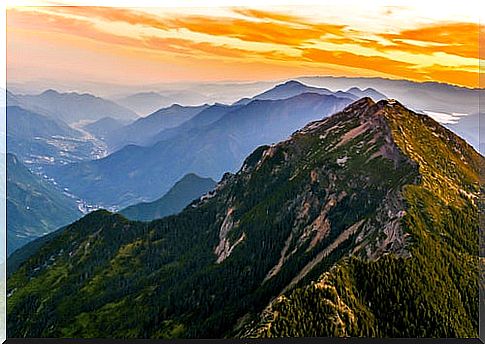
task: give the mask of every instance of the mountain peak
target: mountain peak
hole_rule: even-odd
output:
[[[407,110],[406,107],[396,100],[394,99],[383,99],[376,102],[370,97],[364,97],[349,105],[341,112],[346,113],[352,113],[354,116],[365,117],[373,115],[382,114],[381,110],[390,109],[388,110],[398,111]]]
[[[147,221],[178,213],[192,201],[199,198],[211,190],[216,186],[216,182],[210,178],[203,178],[194,173],[189,173],[184,176],[162,197],[152,202],[135,204],[120,211],[120,213],[130,219],[135,220]]]
[[[350,88],[346,91],[349,92],[356,91],[360,92],[362,91],[359,87],[355,87],[355,86]]]
[[[393,98],[389,99],[382,99],[375,103],[378,108],[381,109],[387,107],[394,108],[392,109],[399,110],[408,110],[405,106],[395,99],[391,99]]]
[[[277,85],[270,89],[251,98],[243,98],[233,104],[236,105],[245,105],[255,100],[277,100],[290,98],[303,93],[314,93],[324,95],[335,95],[341,98],[347,98],[351,100],[354,100],[361,97],[359,97],[353,94],[340,91],[336,92],[333,92],[326,88],[310,86],[295,80],[290,80],[283,83]]]
[[[355,107],[359,108],[364,106],[368,106],[367,107],[377,104],[369,97],[364,97],[354,102],[347,107],[350,108]]]
[[[284,87],[282,86],[288,87],[292,87],[301,86],[305,87],[306,85],[298,81],[294,80],[290,80],[282,84],[277,85],[276,87]]]
[[[362,90],[361,88],[357,87],[352,87],[347,90],[346,93],[350,93],[359,98],[364,97],[370,97],[376,101],[387,98],[387,96],[376,90],[370,87],[366,88]]]
[[[480,169],[485,160],[463,141],[428,117],[415,114],[394,100],[375,101],[365,96],[324,120],[311,123],[287,140],[257,148],[247,159],[238,174],[226,174],[222,182],[208,195],[191,204],[178,214],[145,224],[100,212],[92,213],[44,244],[11,275],[6,291],[10,295],[7,320],[10,336],[47,337],[60,333],[97,335],[107,337],[121,336],[157,337],[161,335],[220,337],[240,334],[244,337],[293,335],[392,336],[474,336],[478,333],[477,308],[468,308],[469,300],[477,299],[478,279],[463,282],[462,276],[475,276],[475,269],[469,262],[478,255],[478,209]],[[349,321],[342,326],[347,332],[333,332],[336,318]],[[41,304],[43,300],[50,300],[32,314],[31,305]],[[160,326],[160,311],[163,315],[163,333]],[[124,319],[133,319],[128,329]],[[224,284],[235,288],[220,288]]]
[[[75,91],[58,91],[54,89],[47,89],[38,96],[56,97],[60,97],[64,98],[69,97],[76,99],[74,98],[89,98],[98,100],[105,101],[105,100],[99,97],[89,93],[85,92],[83,93]]]
[[[48,89],[44,91],[39,95],[43,96],[48,95],[57,95],[61,94],[57,91],[53,89]]]
[[[375,111],[370,110],[377,104],[369,97],[363,97],[347,106],[342,112],[343,113],[350,113],[352,114],[360,117],[367,114],[374,113]]]
[[[330,117],[315,121],[308,124],[294,134],[294,138],[303,135],[321,135],[326,138],[329,131],[341,132],[347,130],[349,131],[348,137],[358,136],[364,133],[374,133],[374,138],[381,136],[389,136],[387,141],[391,142],[390,134],[384,123],[388,117],[395,117],[395,114],[406,113],[407,109],[401,104],[395,100],[383,100],[376,102],[369,97],[363,97],[347,106],[341,111],[336,113]],[[386,154],[391,160],[395,160],[395,154]],[[375,133],[378,127],[381,133]],[[336,140],[333,144],[340,145]]]

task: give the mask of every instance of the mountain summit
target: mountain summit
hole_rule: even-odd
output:
[[[284,83],[279,84],[272,88],[266,91],[251,98],[244,98],[235,103],[235,105],[247,104],[255,100],[272,100],[285,99],[306,93],[313,93],[323,95],[333,95],[338,97],[345,98],[352,100],[357,100],[355,99],[361,98],[349,92],[343,92],[341,91],[333,92],[326,88],[309,86],[295,80],[290,80]]]
[[[139,117],[135,113],[111,101],[86,93],[81,94],[75,92],[63,93],[50,89],[36,95],[17,95],[9,94],[9,98],[14,101],[12,105],[18,105],[24,108],[41,114],[49,117],[64,121],[68,124],[72,124],[84,120],[90,120],[95,121],[107,116],[124,121],[130,121]]]
[[[91,213],[39,247],[8,279],[7,328],[10,336],[55,337],[173,338],[178,337],[214,338],[223,337],[340,336],[407,337],[474,337],[478,335],[478,219],[479,169],[485,160],[462,140],[430,118],[410,111],[394,100],[373,101],[364,97],[330,117],[310,123],[279,144],[261,146],[252,152],[236,174],[226,174],[214,190],[195,201],[179,214],[148,223],[129,221],[122,216],[103,211]]]
[[[133,205],[126,208],[120,211],[122,215],[132,220],[148,221],[164,217],[170,215],[178,213],[184,209],[192,200],[199,198],[215,187],[216,182],[210,178],[203,178],[193,174],[187,174],[180,180],[162,197],[152,202],[146,202]]]
[[[349,88],[346,92],[354,95],[359,98],[365,97],[369,97],[375,101],[386,99],[388,98],[383,94],[372,88],[367,88],[363,90],[357,87],[351,87],[353,88]]]

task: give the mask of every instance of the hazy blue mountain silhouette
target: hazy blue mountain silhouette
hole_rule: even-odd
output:
[[[304,93],[291,98],[279,100],[256,100],[226,113],[218,120],[209,125],[197,127],[192,130],[182,130],[169,138],[147,147],[128,145],[103,159],[50,168],[49,172],[62,185],[67,186],[76,194],[88,200],[107,206],[124,207],[138,202],[155,200],[165,194],[174,183],[188,173],[195,173],[200,176],[219,180],[225,172],[237,170],[246,156],[259,145],[272,143],[285,139],[293,132],[311,121],[323,118],[343,108],[350,103],[352,99],[312,93]]]

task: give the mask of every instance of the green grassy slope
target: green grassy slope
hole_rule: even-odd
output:
[[[95,212],[74,223],[41,246],[8,280],[8,329],[11,337],[210,338],[240,336],[332,335],[417,336],[471,336],[477,333],[476,280],[476,207],[467,196],[477,192],[478,167],[484,160],[461,140],[426,117],[415,115],[396,104],[362,99],[328,119],[312,123],[277,145],[260,147],[249,156],[237,174],[227,174],[214,190],[202,200],[194,202],[179,214],[150,222],[136,222],[105,211]]]

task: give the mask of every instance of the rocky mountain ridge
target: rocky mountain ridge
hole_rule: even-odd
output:
[[[310,123],[283,142],[259,147],[248,156],[237,174],[226,173],[215,189],[189,205],[180,214],[149,222],[135,222],[105,211],[95,212],[74,223],[43,244],[10,275],[8,286],[8,329],[13,336],[48,337],[179,338],[314,336],[475,336],[478,332],[477,239],[477,196],[479,192],[478,173],[485,160],[462,140],[430,118],[410,111],[394,100],[373,101],[364,97],[329,118]]]

